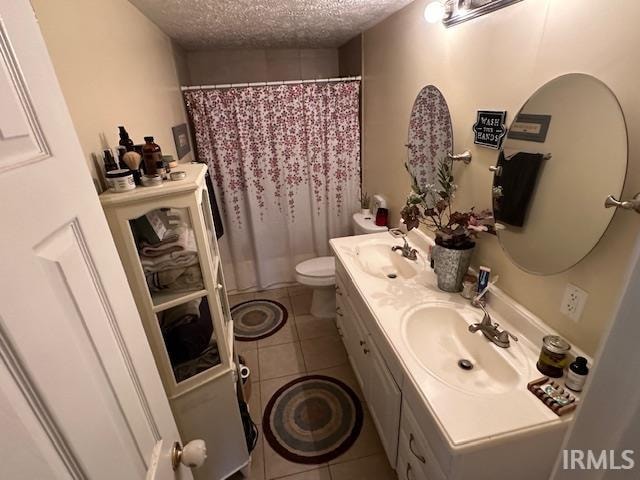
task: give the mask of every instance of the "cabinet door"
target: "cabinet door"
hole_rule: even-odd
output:
[[[365,352],[366,356],[368,376],[365,381],[365,394],[370,411],[389,461],[391,465],[395,465],[397,452],[401,404],[401,393],[378,350],[373,343],[373,339],[369,339]]]
[[[351,306],[347,299],[343,304],[345,312],[342,318],[342,323],[345,341],[345,346],[356,377],[364,392],[366,387],[367,371],[367,366],[368,362],[366,346],[367,336],[366,330],[362,327],[361,322]]]

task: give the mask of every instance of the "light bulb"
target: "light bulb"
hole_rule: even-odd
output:
[[[440,1],[433,1],[427,5],[424,11],[424,15],[425,19],[428,23],[436,23],[442,20],[444,16],[445,12],[445,8],[444,4]]]

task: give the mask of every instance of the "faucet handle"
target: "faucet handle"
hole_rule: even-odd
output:
[[[395,238],[406,238],[406,234],[399,228],[392,228],[387,231]]]
[[[498,338],[501,342],[503,342],[507,343],[509,340],[509,338],[517,342],[518,338],[507,330],[503,330],[503,331],[499,333]],[[496,323],[496,327],[498,326]]]

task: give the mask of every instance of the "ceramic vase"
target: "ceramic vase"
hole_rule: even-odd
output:
[[[447,248],[439,245],[435,245],[432,251],[434,262],[434,266],[437,277],[438,288],[446,292],[461,292],[464,277],[468,270],[475,247],[475,244],[468,248],[460,250]]]

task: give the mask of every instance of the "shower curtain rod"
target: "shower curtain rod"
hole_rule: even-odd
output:
[[[214,85],[184,86],[180,87],[182,91],[196,90],[219,89],[239,87],[268,86],[299,84],[318,83],[343,82],[348,81],[357,81],[361,80],[361,76],[353,76],[351,77],[341,77],[320,79],[306,80],[275,81],[265,82],[241,83],[218,84]]]

